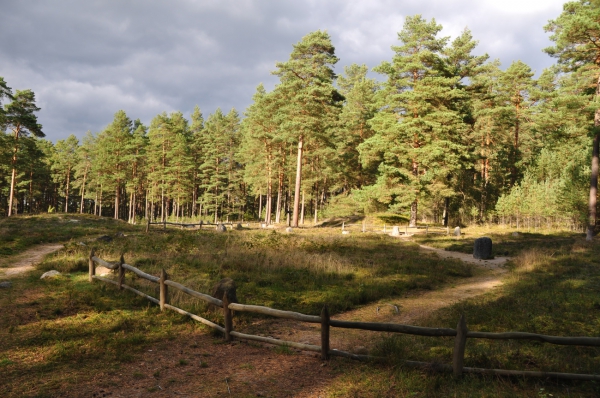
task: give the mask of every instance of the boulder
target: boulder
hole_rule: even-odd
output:
[[[474,245],[473,257],[477,259],[487,260],[492,258],[492,240],[488,237],[482,237],[475,240]]]
[[[124,237],[125,235],[122,231],[118,231],[115,235],[117,237]]]
[[[292,227],[287,227],[285,230],[285,232],[290,233],[293,231]]]
[[[236,286],[234,281],[230,278],[224,278],[216,284],[213,288],[211,296],[223,301],[223,298],[226,294],[229,302],[230,303],[236,303],[238,302],[236,294]]]
[[[216,229],[217,232],[226,232],[227,230],[226,226],[223,224],[217,224]]]
[[[61,275],[61,273],[55,270],[50,270],[52,271],[48,271],[41,275],[40,279],[44,280],[45,279],[50,279],[55,277]]]
[[[5,282],[0,282],[0,288],[10,288],[12,285],[13,284],[9,281],[3,281]]]
[[[240,223],[239,222],[236,226],[237,231],[238,230],[242,230],[243,228],[242,224]]]
[[[341,232],[343,233],[341,234],[345,235],[349,235],[350,233],[350,231],[345,230]]]
[[[391,236],[400,236],[400,231],[398,226],[393,226]]]
[[[454,230],[453,235],[456,236],[461,236],[461,230],[459,226],[457,226]]]

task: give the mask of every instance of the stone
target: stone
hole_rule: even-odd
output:
[[[111,269],[101,266],[97,266],[95,269],[95,274],[99,276],[101,276],[110,275],[112,271]]]
[[[514,237],[519,237],[519,233],[517,232],[513,232],[512,235]]]
[[[236,226],[237,231],[238,230],[242,230],[243,228],[242,224],[240,223],[239,222]]]
[[[285,232],[290,233],[294,230],[293,229],[292,227],[287,227],[285,230]]]
[[[12,285],[12,283],[8,281],[4,281],[6,282],[0,282],[0,288],[10,288]]]
[[[341,234],[345,235],[349,235],[350,233],[350,231],[345,230],[341,232],[343,233]]]
[[[400,236],[400,231],[398,226],[393,226],[391,236]]]
[[[261,228],[267,228],[267,224],[265,223],[261,223]]]
[[[83,242],[78,242],[78,245],[81,246],[88,246]]]
[[[226,232],[227,230],[226,226],[223,224],[217,224],[216,229],[217,232]]]
[[[122,231],[118,231],[115,235],[117,237],[125,237],[125,235]]]
[[[99,237],[95,240],[103,242],[107,242],[107,243],[112,241],[113,239],[113,238],[107,235],[104,235]]]
[[[492,240],[488,237],[482,237],[475,240],[474,245],[473,257],[477,259],[487,260],[492,258]]]
[[[222,300],[226,294],[230,304],[231,303],[236,303],[238,302],[236,294],[236,286],[234,281],[230,278],[224,278],[215,285],[214,286],[212,292],[212,297]]]
[[[61,273],[55,270],[50,270],[52,271],[48,271],[41,275],[40,279],[48,279],[53,278],[57,276],[61,275]]]
[[[453,235],[456,236],[461,236],[461,230],[459,226],[457,226],[454,230]]]
[[[357,346],[352,349],[353,353],[357,355],[368,355],[369,353],[368,349],[366,347],[362,346]]]

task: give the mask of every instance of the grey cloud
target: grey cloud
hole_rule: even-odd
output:
[[[207,0],[203,1],[184,0],[165,2],[136,0],[124,1],[67,1],[39,2],[4,0],[0,17],[0,73],[14,89],[30,88],[35,91],[42,110],[38,116],[49,139],[56,140],[74,134],[80,137],[89,129],[96,133],[110,123],[115,112],[123,108],[130,117],[149,123],[152,117],[163,111],[181,110],[188,115],[197,103],[206,115],[219,107],[226,111],[235,106],[241,114],[249,104],[256,86],[262,81],[269,90],[278,80],[270,74],[276,62],[288,59],[293,44],[310,31],[325,29],[331,34],[340,62],[335,70],[339,73],[350,63],[365,63],[371,68],[393,56],[390,46],[395,44],[405,16],[419,13],[428,19],[433,17],[445,27],[444,34],[456,35],[467,25],[480,42],[478,53],[488,52],[491,58],[500,58],[506,68],[513,60],[521,59],[539,72],[553,61],[540,51],[549,43],[542,27],[548,19],[557,17],[561,8],[549,8],[542,12],[519,15],[491,9],[479,0],[453,1],[430,0],[328,1]]]

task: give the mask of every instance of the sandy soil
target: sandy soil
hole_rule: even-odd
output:
[[[64,247],[62,244],[52,243],[50,244],[45,244],[34,246],[22,253],[2,259],[0,259],[0,278],[11,278],[33,270],[36,265],[42,261],[45,256],[61,249]]]

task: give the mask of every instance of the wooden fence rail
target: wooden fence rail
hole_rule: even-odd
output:
[[[431,234],[442,234],[449,235],[449,227],[422,225],[410,227],[411,226],[406,225],[402,227],[397,225],[379,224],[353,223],[342,222],[342,228],[341,226],[342,233],[349,233],[348,229],[352,227],[360,227],[360,231],[364,233],[367,232],[375,232],[392,233],[395,227],[398,232],[402,232],[406,235],[410,233],[415,234],[422,233],[426,235]]]
[[[464,356],[467,339],[472,338],[503,340],[515,339],[520,340],[532,340],[559,345],[600,346],[600,337],[562,337],[520,332],[494,333],[469,331],[463,314],[460,319],[456,329],[446,328],[432,328],[390,323],[357,322],[343,321],[330,319],[327,306],[324,306],[320,316],[308,315],[296,312],[279,310],[263,306],[229,303],[227,291],[223,296],[223,300],[193,290],[181,284],[168,279],[167,274],[163,269],[159,277],[148,274],[124,262],[123,255],[117,263],[111,263],[95,256],[93,249],[89,256],[89,281],[98,280],[116,285],[120,289],[126,289],[159,305],[162,310],[169,309],[198,321],[223,333],[227,341],[236,338],[295,348],[308,351],[321,352],[321,359],[327,359],[331,356],[337,356],[360,360],[382,359],[372,356],[355,354],[330,348],[330,327],[346,328],[407,334],[432,337],[455,337],[452,365],[437,364],[415,361],[404,361],[405,365],[439,371],[453,372],[454,376],[458,377],[465,373],[489,374],[515,376],[547,377],[578,380],[591,380],[600,381],[600,375],[490,369],[464,367]],[[245,334],[233,330],[233,311],[249,312],[305,322],[321,324],[321,346],[276,339],[268,337]],[[168,287],[174,288],[222,309],[224,317],[224,327],[209,320],[174,306],[168,303]],[[124,284],[126,270],[142,278],[160,286],[158,299]],[[118,281],[94,275],[96,264],[118,271]]]

